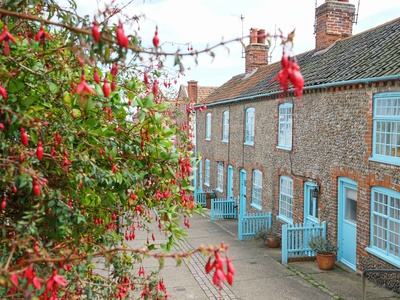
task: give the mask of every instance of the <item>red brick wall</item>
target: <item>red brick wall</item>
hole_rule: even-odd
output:
[[[352,22],[354,17],[355,11],[355,6],[349,3],[340,1],[328,1],[323,4],[317,8],[316,13],[316,49],[322,49],[327,47],[333,43],[338,39],[347,37],[352,34]]]

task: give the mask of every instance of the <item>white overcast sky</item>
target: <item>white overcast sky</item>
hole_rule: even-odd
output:
[[[208,46],[216,45],[222,40],[226,41],[248,35],[250,28],[264,29],[269,33],[273,34],[280,29],[285,35],[294,29],[296,33],[293,54],[299,54],[314,48],[315,44],[314,25],[315,7],[323,4],[326,0],[190,0],[136,0],[123,11],[135,14],[143,14],[146,18],[140,25],[140,31],[144,44],[150,46],[156,25],[158,26],[160,42],[163,51],[174,51],[179,46],[183,52],[187,51],[186,43],[191,43],[194,49],[201,50]],[[193,58],[186,57],[183,61],[186,68],[185,76],[179,77],[177,88],[182,84],[186,84],[190,80],[196,80],[200,86],[220,86],[234,76],[238,74],[244,73],[244,58],[242,58],[242,47],[238,42],[227,45],[231,52],[221,47],[215,51],[216,56],[213,62],[208,55],[201,55],[196,66]],[[353,27],[353,34],[364,31],[396,18],[400,17],[400,0],[349,0],[357,9],[359,1],[358,21]],[[272,52],[275,43],[271,44],[272,62],[279,61],[282,50],[277,40],[276,47]],[[91,5],[87,5],[89,1],[85,1],[85,5],[78,4],[89,16],[94,15],[96,8],[96,0],[91,0],[93,4],[92,11],[90,11]],[[103,7],[106,2],[102,0],[99,7]],[[245,45],[249,43],[249,39],[244,39]],[[115,0],[119,2],[127,2],[127,0]],[[171,61],[168,66],[173,66]]]

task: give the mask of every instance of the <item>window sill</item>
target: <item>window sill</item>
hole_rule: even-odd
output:
[[[385,254],[380,250],[379,249],[372,246],[366,248],[366,251],[371,254],[389,263],[398,268],[400,268],[400,260],[393,257],[391,257]]]
[[[205,141],[211,141],[211,138],[206,138]]]
[[[254,146],[254,142],[244,142],[244,145],[249,146]]]
[[[262,210],[262,207],[261,206],[257,204],[252,202],[251,205],[252,207],[260,211]]]
[[[221,193],[223,193],[223,190],[219,188],[216,188],[215,190]]]
[[[204,183],[204,187],[205,186],[209,187],[211,185],[208,183]]]
[[[386,157],[382,156],[380,157],[370,157],[369,160],[374,162],[386,164],[400,166],[400,159],[393,157]]]
[[[291,151],[292,149],[292,147],[290,147],[278,146],[280,145],[276,146],[276,148],[282,150]]]
[[[228,140],[223,139],[221,142],[226,143],[228,143],[230,141]]]
[[[284,216],[278,215],[277,218],[278,219],[288,224],[293,224],[293,219],[290,219]]]

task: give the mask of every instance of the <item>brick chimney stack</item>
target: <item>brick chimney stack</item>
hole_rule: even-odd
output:
[[[316,9],[316,26],[315,30],[316,36],[316,48],[317,50],[326,48],[332,44],[338,39],[347,37],[352,35],[352,30],[355,13],[355,5],[349,3],[349,0],[325,0],[325,2]]]
[[[197,103],[198,93],[198,82],[193,80],[189,81],[188,82],[188,97],[191,103]]]
[[[268,65],[268,54],[269,46],[264,42],[266,41],[265,34],[265,29],[250,28],[250,43],[245,49],[245,73],[247,74],[251,72],[255,69],[263,65]]]

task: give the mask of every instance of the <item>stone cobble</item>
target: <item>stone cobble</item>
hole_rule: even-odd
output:
[[[201,288],[209,299],[213,299],[220,300],[220,299],[227,300],[237,300],[239,299],[227,285],[224,285],[223,290],[220,291],[212,282],[212,276],[206,274],[205,269],[206,259],[200,253],[196,253],[193,255],[191,255],[190,259],[184,260],[184,262]],[[176,246],[177,250],[182,252],[186,252],[190,251],[194,249],[186,239],[179,242],[179,246]]]

